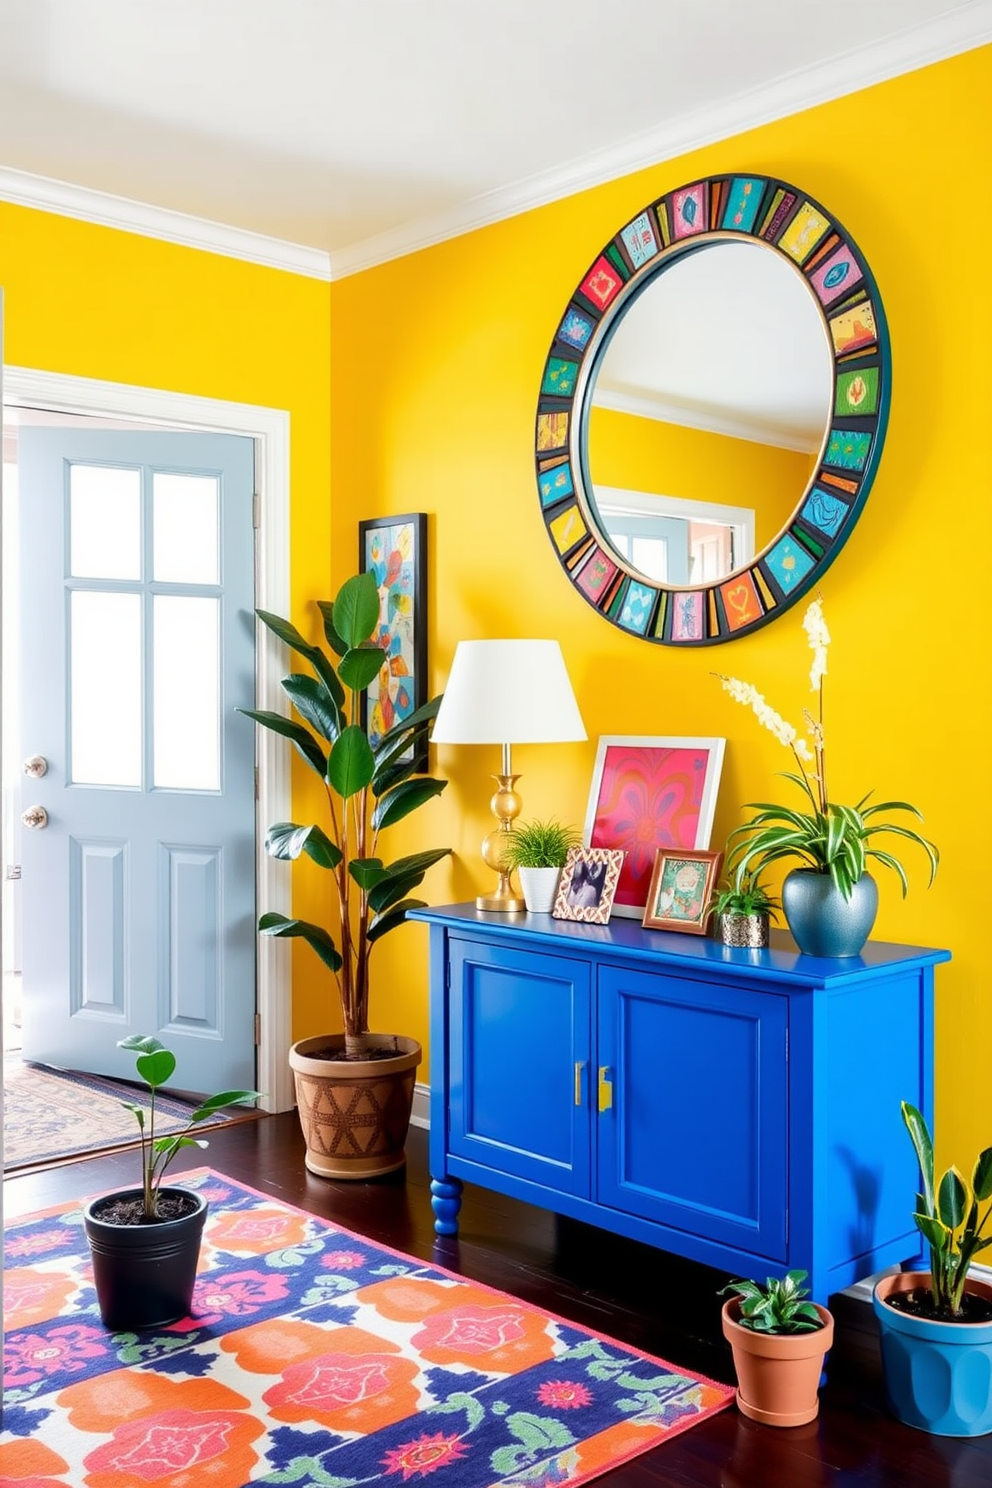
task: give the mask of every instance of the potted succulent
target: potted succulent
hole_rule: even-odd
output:
[[[308,1170],[326,1177],[368,1178],[402,1167],[416,1072],[422,1056],[420,1043],[406,1036],[369,1032],[370,956],[379,939],[403,923],[407,910],[425,904],[409,895],[450,848],[427,849],[386,863],[381,855],[380,834],[443,791],[447,782],[418,774],[417,759],[441,700],[436,697],[397,723],[373,747],[362,723],[362,701],[383,664],[384,652],[372,639],[379,627],[380,599],[374,575],[365,572],[346,580],[333,602],[319,602],[324,635],[336,662],[321,646],[309,643],[289,621],[259,610],[260,621],[309,664],[310,673],[286,676],[281,683],[302,722],[270,711],[242,710],[259,724],[289,739],[321,782],[327,798],[326,826],[281,821],[268,829],[265,846],[270,856],[289,861],[305,855],[328,875],[328,926],[272,912],[262,913],[258,927],[262,934],[305,940],[335,980],[344,1033],[327,1032],[296,1042],[290,1051]]]
[[[731,947],[762,948],[769,944],[770,920],[781,906],[762,884],[757,873],[744,872],[720,885],[711,903],[710,910],[715,916],[723,944]]]
[[[136,1053],[136,1072],[150,1093],[149,1107],[130,1102],[121,1103],[135,1115],[141,1138],[141,1186],[107,1193],[88,1202],[83,1209],[84,1228],[90,1247],[101,1319],[110,1330],[122,1331],[166,1324],[189,1314],[207,1205],[201,1194],[182,1187],[162,1187],[165,1173],[178,1151],[189,1146],[206,1147],[206,1140],[189,1135],[197,1125],[227,1106],[257,1099],[257,1091],[232,1090],[209,1097],[193,1110],[182,1131],[159,1137],[155,1136],[156,1092],[170,1080],[176,1067],[175,1055],[151,1035],[133,1035],[118,1042],[119,1047]]]
[[[922,1185],[913,1219],[930,1249],[930,1272],[902,1272],[882,1278],[874,1287],[873,1306],[879,1325],[886,1391],[891,1409],[902,1422],[938,1435],[971,1436],[992,1433],[992,1286],[967,1275],[973,1258],[992,1245],[992,1232],[984,1233],[992,1212],[992,1146],[979,1153],[969,1183],[953,1165],[935,1184],[933,1146],[926,1120],[916,1107],[904,1101],[900,1107],[920,1165]]]
[[[830,799],[827,784],[823,689],[830,639],[819,597],[808,606],[803,623],[814,655],[809,682],[819,701],[816,716],[804,709],[812,749],[788,721],[775,713],[754,687],[733,677],[719,676],[730,697],[751,707],[761,723],[792,750],[800,773],[783,776],[806,797],[802,810],[765,802],[747,803],[758,814],[729,835],[728,866],[738,874],[755,873],[780,860],[798,860],[799,866],[788,873],[782,887],[782,905],[787,922],[800,951],[822,957],[857,956],[871,932],[878,906],[877,883],[867,870],[870,859],[897,873],[904,896],[909,888],[904,867],[891,848],[877,845],[879,835],[899,836],[920,846],[928,857],[932,884],[939,858],[935,845],[909,826],[888,819],[892,812],[904,812],[923,820],[917,808],[902,800],[869,804],[871,791],[851,807]]]
[[[506,868],[518,870],[524,900],[529,913],[550,913],[554,900],[560,873],[571,847],[579,845],[581,838],[576,828],[551,820],[517,824],[508,835],[503,857]]]
[[[818,1390],[825,1355],[833,1343],[834,1319],[826,1308],[807,1301],[808,1291],[802,1285],[808,1274],[802,1270],[791,1270],[783,1278],[769,1277],[764,1285],[749,1279],[732,1281],[721,1291],[733,1293],[722,1309],[723,1334],[731,1345],[738,1382],[737,1403],[743,1414],[764,1424],[785,1427],[800,1426],[814,1419],[819,1409]]]

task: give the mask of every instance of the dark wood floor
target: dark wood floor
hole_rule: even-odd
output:
[[[303,1145],[294,1113],[211,1132],[209,1152],[181,1153],[173,1171],[207,1162],[224,1174],[416,1256],[431,1260],[676,1363],[727,1382],[733,1379],[731,1355],[720,1334],[718,1289],[727,1278],[719,1273],[467,1185],[458,1241],[439,1241],[433,1231],[429,1199],[426,1132],[410,1132],[408,1172],[367,1184],[334,1183],[308,1175],[303,1164]],[[879,1379],[873,1320],[868,1305],[834,1299],[838,1335],[817,1422],[789,1431],[756,1426],[732,1408],[600,1480],[611,1488],[927,1488],[992,1488],[992,1436],[970,1441],[935,1438],[899,1425],[886,1413]],[[8,1217],[136,1181],[135,1154],[118,1153],[7,1179],[3,1203]]]

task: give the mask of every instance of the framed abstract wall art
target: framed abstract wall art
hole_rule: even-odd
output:
[[[609,919],[624,858],[623,852],[618,850],[574,847],[569,852],[562,870],[552,911],[552,917],[588,923],[606,924]]]
[[[704,934],[710,916],[713,891],[722,863],[723,854],[719,852],[670,851],[662,849],[657,852],[648,891],[647,902],[642,922],[646,928]]]
[[[389,730],[427,701],[427,517],[424,512],[364,520],[359,523],[359,570],[373,572],[378,587],[380,602],[379,628],[374,639],[386,651],[386,661],[363,699],[363,725],[374,747]],[[428,750],[426,738],[414,758],[417,771],[427,770]]]
[[[725,746],[725,739],[669,736],[601,736],[598,745],[582,841],[586,847],[624,849],[625,857],[613,906],[613,914],[641,919],[647,903],[649,885],[658,849],[706,849],[709,845]]]

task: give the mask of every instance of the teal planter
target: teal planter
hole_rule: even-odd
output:
[[[946,1323],[918,1319],[889,1307],[883,1298],[895,1291],[930,1285],[928,1273],[903,1273],[885,1278],[874,1287],[873,1304],[879,1327],[885,1386],[890,1409],[902,1423],[941,1436],[979,1436],[992,1433],[992,1322],[981,1324]],[[992,1286],[969,1281],[968,1287],[992,1301]]]
[[[820,874],[811,869],[794,869],[785,877],[782,892],[782,906],[791,933],[802,953],[823,958],[850,957],[859,955],[869,935],[877,913],[878,891],[874,879],[867,872],[853,887],[851,899],[847,900],[834,885],[828,874]]]

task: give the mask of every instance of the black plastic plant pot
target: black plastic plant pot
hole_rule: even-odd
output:
[[[129,1331],[167,1324],[189,1315],[202,1235],[207,1209],[206,1199],[188,1189],[164,1187],[160,1193],[180,1195],[196,1201],[194,1213],[162,1222],[127,1225],[109,1223],[99,1217],[102,1209],[115,1200],[141,1197],[141,1189],[122,1190],[100,1196],[83,1207],[84,1226],[90,1247],[101,1320],[112,1331]]]

